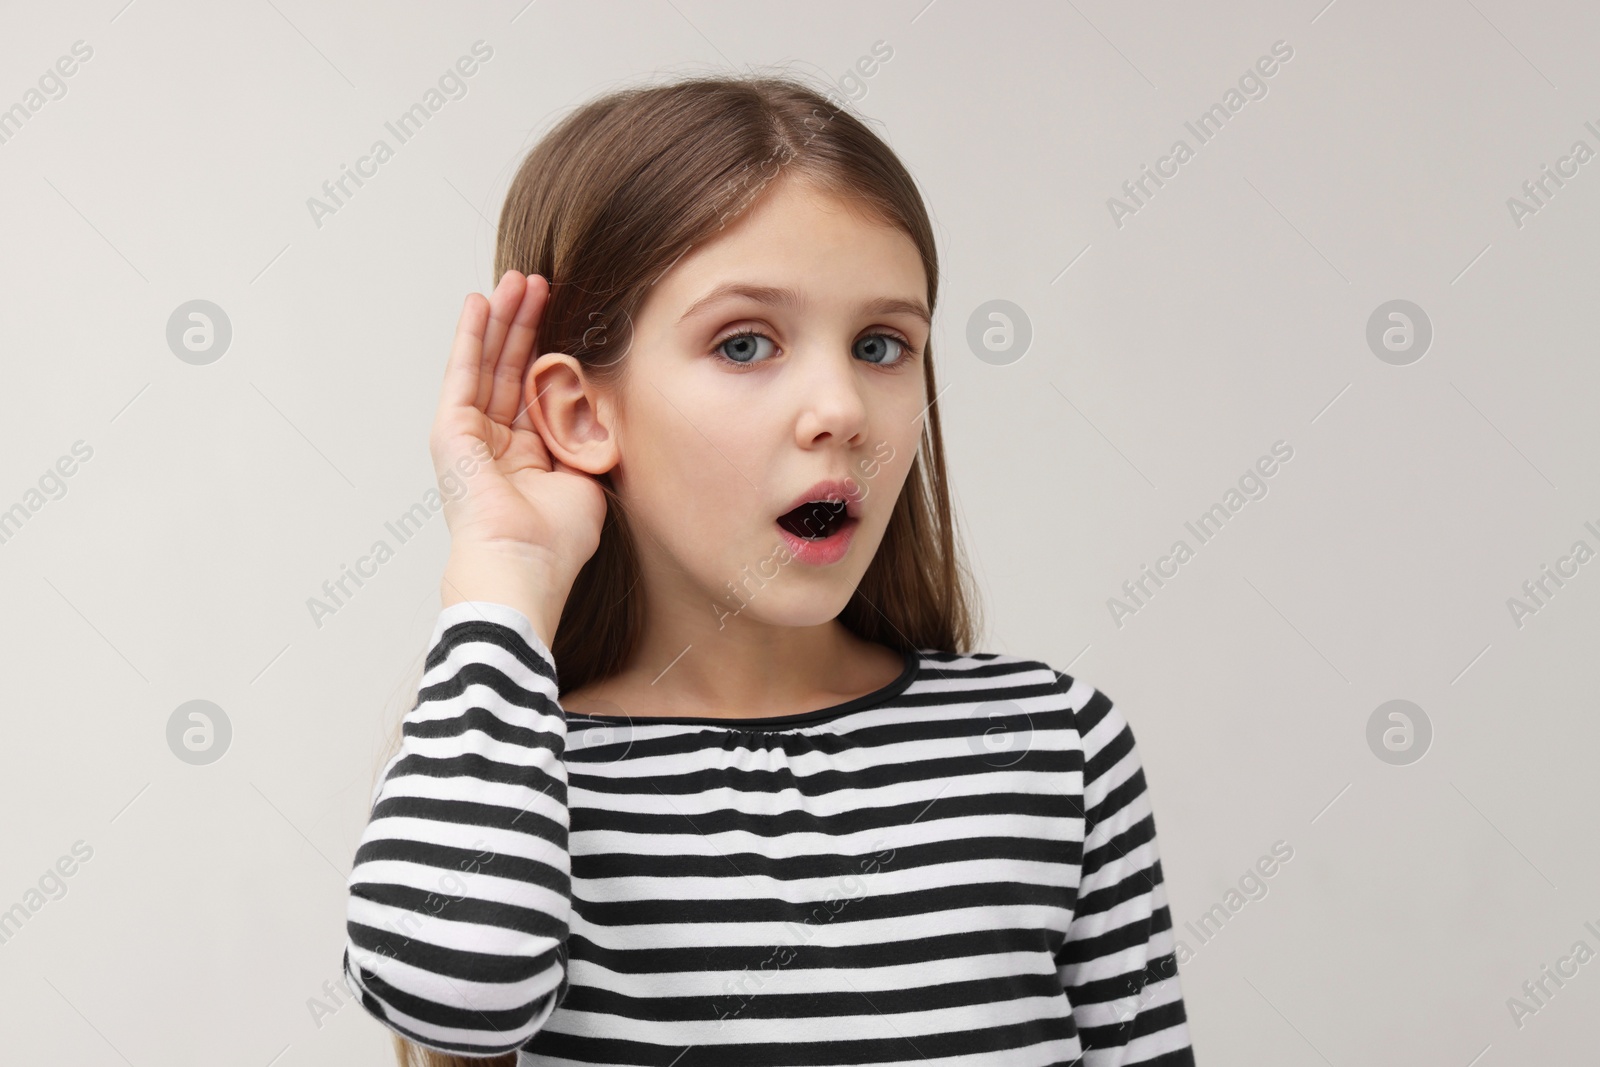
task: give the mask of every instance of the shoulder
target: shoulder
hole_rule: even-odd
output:
[[[916,678],[920,683],[978,692],[991,690],[1023,697],[1054,697],[1059,705],[1063,699],[1074,708],[1082,707],[1098,693],[1092,685],[1041,660],[1011,654],[977,651],[961,653],[919,648],[915,654],[920,659]]]
[[[921,661],[916,681],[917,689],[949,693],[976,700],[1015,702],[1019,709],[1036,718],[1063,720],[1081,739],[1086,758],[1127,752],[1133,748],[1132,728],[1121,710],[1108,694],[1083,677],[1056,668],[1046,661],[1012,654],[975,651],[958,653],[921,649],[916,652]]]
[[[1042,661],[1009,654],[978,651],[966,652],[952,652],[919,648],[914,654],[919,657],[918,679],[924,681],[941,682],[973,688],[1021,689],[1044,686],[1053,689],[1060,688],[1063,679],[1068,677]]]

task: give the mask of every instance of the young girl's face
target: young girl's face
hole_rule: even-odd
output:
[[[730,618],[796,626],[826,623],[844,607],[874,556],[920,440],[926,405],[923,356],[929,337],[925,275],[917,248],[903,231],[868,218],[861,210],[791,179],[770,185],[750,210],[684,255],[655,283],[639,312],[613,419],[619,457],[612,481],[628,510],[649,591],[679,611],[700,612],[724,626]],[[778,521],[801,500],[848,498],[852,514],[840,530],[821,513]],[[832,536],[808,543],[807,531]],[[841,492],[815,486],[840,482]]]

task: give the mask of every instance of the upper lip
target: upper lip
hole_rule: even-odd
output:
[[[807,503],[818,501],[845,502],[847,514],[849,518],[860,519],[860,505],[863,495],[860,485],[852,480],[833,479],[818,482],[792,500],[779,514],[785,514]]]

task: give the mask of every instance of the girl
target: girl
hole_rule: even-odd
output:
[[[344,972],[366,1008],[428,1063],[821,1065],[1193,1064],[1151,808],[1129,723],[1102,692],[1037,660],[974,651],[970,588],[953,529],[929,340],[939,272],[929,218],[911,177],[884,142],[822,94],[787,78],[728,76],[616,92],[577,110],[534,147],[514,179],[500,220],[494,295],[466,297],[430,441],[452,538],[425,674],[398,753],[385,765],[351,875]]]

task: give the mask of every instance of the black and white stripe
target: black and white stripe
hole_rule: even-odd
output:
[[[438,618],[417,705],[405,718],[402,748],[384,769],[351,874],[345,973],[368,1011],[414,1043],[480,1057],[521,1049],[522,1064],[740,1065],[940,1064],[944,1067],[1193,1065],[1153,819],[1134,737],[1119,710],[1095,688],[1036,662],[1006,655],[908,652],[902,677],[878,693],[816,713],[753,720],[568,717],[560,706],[552,658],[523,615],[504,605],[476,601],[447,607]]]

